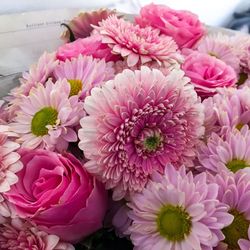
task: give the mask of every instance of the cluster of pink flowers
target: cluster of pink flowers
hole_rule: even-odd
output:
[[[102,9],[98,11],[82,13],[65,26],[69,29],[61,36],[66,42],[53,53],[45,52],[20,80],[20,85],[13,89],[0,105],[0,249],[7,250],[31,249],[52,250],[72,250],[89,236],[105,226],[114,229],[118,237],[125,237],[132,242],[135,250],[210,250],[215,249],[250,250],[250,38],[245,35],[230,35],[211,32],[201,23],[196,15],[187,11],[178,11],[162,5],[149,4],[143,8],[133,21],[127,21],[114,11]]]

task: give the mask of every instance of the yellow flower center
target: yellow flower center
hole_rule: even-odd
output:
[[[181,207],[180,206],[166,205],[167,206],[163,206],[158,215],[157,220],[157,225],[159,233],[168,240],[170,241],[177,242],[181,241],[187,236],[188,236],[191,230],[192,222],[191,223],[191,218],[187,212]]]
[[[57,120],[58,114],[57,110],[51,107],[45,107],[36,113],[35,114],[31,122],[31,131],[34,135],[39,136],[43,136],[47,134],[48,134],[48,130],[47,125],[55,125]]]
[[[232,160],[226,164],[227,168],[234,173],[236,173],[238,170],[243,169],[247,167],[249,167],[249,166],[245,160],[234,159]]]
[[[72,79],[68,80],[69,83],[71,88],[69,96],[78,95],[78,94],[82,89],[82,81],[77,79]]]

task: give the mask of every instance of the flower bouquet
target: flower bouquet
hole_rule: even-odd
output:
[[[54,52],[43,54],[35,65],[22,75],[19,85],[9,93],[0,104],[0,250],[69,250],[73,249],[86,250],[124,249],[151,250],[210,250],[215,249],[250,250],[250,79],[250,38],[242,33],[230,35],[218,32],[212,33],[198,20],[197,16],[187,11],[177,11],[165,6],[151,4],[142,8],[139,14],[132,21],[112,10],[103,9],[81,14],[65,25],[67,29],[62,35],[65,43]]]

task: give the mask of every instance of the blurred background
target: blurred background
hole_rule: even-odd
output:
[[[217,26],[228,26],[240,29],[247,30],[246,26],[250,24],[250,16],[249,12],[250,4],[250,0],[91,0],[93,1],[85,0],[15,0],[0,0],[0,14],[19,12],[51,9],[64,8],[70,8],[93,9],[101,7],[106,7],[115,8],[119,11],[130,13],[138,13],[141,6],[152,2],[164,4],[177,9],[187,9],[199,15],[200,19],[208,25]]]

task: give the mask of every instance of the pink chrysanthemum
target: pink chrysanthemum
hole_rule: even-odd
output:
[[[241,89],[233,89],[235,88],[228,89],[223,89],[219,91],[219,93],[212,97],[207,100],[203,101],[204,106],[205,110],[205,114],[210,114],[205,116],[206,135],[210,135],[208,134],[213,131],[222,134],[229,129],[236,128],[240,129],[246,124],[250,125],[250,88],[246,86]]]
[[[239,172],[234,175],[227,172],[224,172],[217,175],[213,178],[213,182],[217,183],[219,187],[218,198],[222,203],[229,206],[229,213],[233,215],[234,219],[231,224],[222,230],[225,237],[224,241],[220,243],[216,250],[226,250],[224,249],[233,250],[250,250],[250,202],[249,204],[250,196],[250,177],[248,173]]]
[[[78,97],[76,96],[69,97],[70,90],[70,86],[66,80],[58,80],[55,84],[49,80],[46,85],[38,84],[37,87],[32,89],[29,95],[22,98],[22,104],[14,119],[14,122],[10,125],[13,131],[19,134],[20,138],[18,140],[23,148],[28,148],[32,149],[39,148],[43,148],[52,150],[56,149],[60,151],[67,149],[68,143],[71,142],[77,141],[77,135],[73,128],[79,124],[79,119],[84,116],[83,109],[83,104],[78,101]]]
[[[123,73],[117,75],[113,81],[109,81],[100,88],[94,88],[90,96],[85,99],[85,110],[89,115],[81,120],[82,129],[78,130],[80,141],[79,146],[90,161],[85,165],[89,172],[96,174],[106,183],[106,188],[114,188],[113,199],[118,200],[131,192],[142,190],[154,169],[162,172],[166,164],[172,162],[177,168],[182,161],[190,166],[195,155],[194,146],[203,133],[203,111],[202,106],[192,86],[182,71],[174,70],[166,77],[160,71],[155,69],[151,70],[147,67],[142,67],[140,71],[123,70]]]
[[[8,126],[2,125],[0,125],[0,193],[2,193],[10,190],[10,186],[14,184],[18,181],[18,176],[17,178],[16,173],[22,168],[22,164],[20,160],[20,156],[16,151],[20,146],[19,144],[14,142],[10,140],[11,136],[15,136],[16,135],[10,132]]]
[[[40,230],[33,225],[26,221],[15,217],[14,212],[10,210],[14,208],[10,208],[7,202],[4,201],[0,195],[0,250],[24,250],[28,249],[51,250],[73,250],[75,249],[71,244],[67,243],[61,242],[58,236],[54,235],[50,235]]]
[[[115,15],[113,15],[99,23],[100,27],[95,27],[100,33],[103,37],[102,42],[108,44],[112,49],[113,53],[119,54],[123,57],[127,58],[127,63],[129,67],[136,65],[137,63],[142,64],[154,60],[160,63],[168,60],[176,57],[176,52],[178,47],[172,38],[165,35],[159,35],[160,31],[156,29],[149,27],[144,28],[140,28],[139,25],[135,25],[122,19],[118,19]]]
[[[114,70],[111,63],[106,63],[104,60],[94,59],[90,56],[84,56],[80,55],[76,58],[73,58],[71,61],[67,60],[64,62],[62,62],[55,68],[54,75],[56,79],[66,79],[70,86],[70,96],[79,95],[82,99],[89,94],[91,89],[95,86],[97,86],[104,82],[113,78],[114,76]]]
[[[115,14],[115,10],[104,9],[101,9],[90,12],[83,12],[79,13],[79,15],[75,17],[70,21],[68,25],[71,30],[73,33],[75,39],[82,38],[84,38],[90,36],[93,29],[92,25],[98,25],[99,22],[107,18],[110,14]],[[69,30],[68,30],[63,33],[61,37],[68,42],[69,42],[70,38],[70,34]]]
[[[206,144],[205,143],[200,146],[198,152],[198,158],[201,165],[199,169],[203,171],[207,170],[214,174],[220,173],[222,171],[229,171],[236,172],[242,169],[247,169],[247,171],[250,171],[250,130],[246,124],[239,132],[238,130],[232,131],[228,130],[225,136],[223,137],[218,136],[216,133],[212,133]]]
[[[128,214],[132,220],[132,224],[128,231],[132,232],[130,237],[134,245],[136,250],[194,250],[212,250],[220,241],[224,239],[221,229],[229,225],[232,221],[233,217],[227,213],[227,206],[219,202],[217,198],[218,188],[218,184],[208,184],[205,172],[194,177],[191,172],[186,174],[184,165],[178,172],[170,164],[165,169],[165,175],[155,174],[143,191],[131,197],[131,202],[127,205],[133,210]]]
[[[221,33],[217,33],[215,34],[210,34],[203,38],[199,44],[198,43],[197,49],[199,52],[208,54],[217,58],[223,61],[228,65],[230,65],[238,74],[240,70],[240,61],[235,52],[230,41],[230,37]]]

